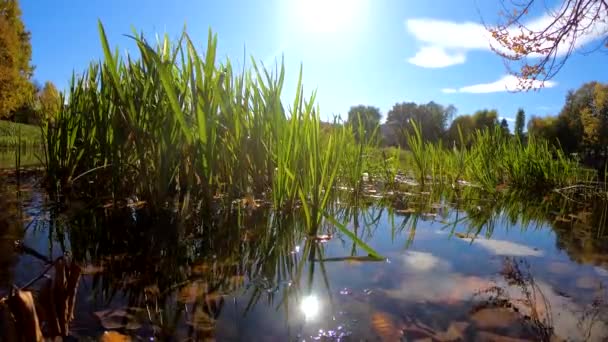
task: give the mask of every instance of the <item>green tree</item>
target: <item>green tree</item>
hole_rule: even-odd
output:
[[[459,147],[463,147],[461,144],[459,128],[462,135],[464,146],[469,146],[471,142],[473,132],[475,131],[475,123],[471,115],[462,115],[455,118],[452,122],[446,134],[446,141],[449,146],[455,145]]]
[[[60,93],[52,82],[47,81],[44,86],[42,90],[38,94],[38,98],[40,109],[40,115],[41,119],[46,120],[53,120],[57,114],[60,108],[61,103],[60,100]]]
[[[503,131],[504,134],[508,136],[509,134],[509,126],[507,120],[504,118],[503,118],[500,123],[500,126]]]
[[[525,114],[524,110],[520,108],[518,110],[516,115],[515,126],[514,132],[516,137],[521,141],[523,138],[523,131],[525,123]]]
[[[351,107],[348,113],[348,120],[347,122],[352,128],[356,138],[357,138],[360,142],[362,138],[367,141],[372,138],[373,133],[379,125],[379,123],[381,116],[380,111],[378,108],[371,106],[359,105]],[[363,127],[365,136],[360,138],[359,134],[359,127]]]
[[[432,102],[420,105],[412,102],[404,103],[395,104],[387,115],[387,125],[390,126],[397,137],[397,141],[400,146],[407,146],[407,136],[411,131],[412,127],[411,122],[414,121],[421,126],[422,139],[433,142],[437,141],[444,135],[447,124],[456,111],[455,107],[451,105],[445,106]]]
[[[559,142],[557,138],[557,117],[550,116],[541,118],[533,116],[529,121],[527,127],[528,134],[531,136],[534,136],[538,138],[542,138],[554,144],[558,144]]]
[[[33,72],[33,68],[30,63],[31,55],[30,33],[26,30],[21,18],[21,13],[18,0],[0,0],[0,118],[7,117],[14,111],[23,106],[31,97],[33,93],[33,87],[29,80]]]
[[[473,120],[475,124],[475,129],[482,130],[487,128],[489,129],[493,129],[493,127],[499,124],[498,119],[498,111],[494,110],[483,109],[478,111],[473,114]]]

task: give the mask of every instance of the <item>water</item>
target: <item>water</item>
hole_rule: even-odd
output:
[[[608,305],[604,286],[608,281],[608,237],[605,233],[604,205],[596,201],[583,205],[546,198],[533,199],[520,196],[480,199],[475,194],[432,196],[397,195],[388,204],[371,198],[357,209],[336,208],[335,216],[386,259],[378,260],[370,257],[347,237],[328,225],[323,226],[316,239],[306,236],[301,218],[289,216],[280,217],[263,208],[220,213],[204,224],[181,224],[165,218],[151,219],[126,205],[120,219],[102,215],[105,209],[93,210],[81,203],[72,203],[60,211],[46,199],[33,176],[18,197],[10,184],[5,191],[5,199],[0,254],[0,296],[13,284],[22,286],[41,272],[46,263],[30,253],[16,251],[14,241],[19,241],[51,260],[67,252],[85,269],[77,291],[75,311],[69,332],[79,338],[97,338],[112,331],[148,340],[198,340],[214,338],[221,341],[388,341],[430,338],[437,340],[494,340],[504,337],[539,340],[553,334],[563,339],[599,341],[608,339]]]
[[[41,164],[40,160],[43,159],[43,152],[40,148],[26,147],[22,147],[20,163],[21,167],[31,167],[40,166]],[[0,147],[0,170],[5,169],[10,169],[15,167],[16,157],[16,148],[6,148]]]

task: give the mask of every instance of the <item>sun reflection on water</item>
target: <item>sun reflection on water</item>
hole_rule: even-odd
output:
[[[315,319],[319,315],[321,306],[318,298],[314,295],[305,296],[300,304],[300,309],[304,316],[307,321]]]

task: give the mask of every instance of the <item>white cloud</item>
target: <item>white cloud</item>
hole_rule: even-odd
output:
[[[461,52],[452,52],[448,53],[444,48],[437,46],[430,46],[426,47],[423,47],[417,52],[415,56],[408,59],[410,63],[421,67],[430,68],[441,68],[453,65],[465,63],[466,58],[465,54]]]
[[[543,251],[529,247],[525,245],[505,240],[487,239],[479,237],[473,240],[473,244],[479,245],[488,251],[496,255],[509,256],[541,256],[544,254]],[[470,239],[461,239],[468,242],[472,241]]]
[[[407,251],[403,256],[403,261],[406,268],[415,271],[420,272],[424,272],[439,268],[445,269],[450,267],[448,263],[430,253],[421,252],[413,251]]]
[[[488,83],[483,83],[466,86],[458,88],[446,88],[442,89],[442,93],[471,93],[476,94],[500,92],[513,91],[520,89],[521,83],[519,78],[513,75],[506,75],[496,81]],[[527,80],[525,85],[530,85],[532,89],[537,89],[542,87],[551,88],[557,85],[557,82],[553,81],[545,81],[543,86],[543,82],[539,80]]]
[[[406,21],[406,26],[409,32],[412,33],[417,40],[429,46],[436,46],[453,49],[489,49],[489,40],[492,38],[483,25],[471,22],[458,23],[442,20],[423,18],[418,19],[410,19]]]
[[[406,19],[406,28],[414,36],[421,46],[413,58],[407,59],[411,63],[423,67],[432,68],[445,67],[464,63],[466,59],[466,52],[474,50],[490,51],[492,46],[508,53],[490,34],[483,25],[473,22],[457,22],[426,18]],[[575,50],[604,36],[608,33],[608,22],[603,22],[598,20],[591,24],[591,18],[584,18],[579,27],[589,27],[585,32],[577,37]],[[524,24],[531,30],[539,30],[547,26],[555,19],[551,16],[547,14],[532,19]],[[558,56],[564,56],[568,51],[571,41],[565,41],[558,47]],[[518,35],[522,32],[514,28],[511,32]],[[539,57],[539,55],[530,55],[530,57]]]
[[[513,118],[505,117],[499,117],[500,120],[504,120],[503,119],[507,121],[508,122],[513,122],[517,121]]]

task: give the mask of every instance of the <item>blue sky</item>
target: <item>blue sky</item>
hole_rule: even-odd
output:
[[[284,55],[287,71],[284,100],[292,99],[300,64],[304,65],[304,85],[307,91],[317,90],[322,116],[328,118],[335,114],[346,114],[350,106],[360,104],[378,106],[384,118],[394,103],[406,101],[425,103],[432,100],[442,104],[454,104],[458,109],[458,114],[468,114],[483,108],[497,109],[501,116],[513,119],[518,106],[524,108],[528,116],[554,114],[561,108],[567,91],[593,80],[605,82],[608,77],[604,53],[583,54],[575,53],[550,86],[538,91],[515,93],[504,91],[509,82],[502,59],[489,50],[480,21],[494,22],[500,9],[500,0],[470,0],[452,1],[424,0],[230,0],[218,1],[190,0],[166,1],[154,0],[56,1],[21,0],[24,22],[32,34],[33,62],[36,66],[35,79],[42,83],[49,80],[64,90],[73,71],[80,72],[93,60],[99,59],[102,54],[97,31],[97,19],[102,19],[111,44],[125,51],[135,52],[133,43],[122,34],[131,34],[131,27],[150,35],[167,33],[176,38],[186,24],[190,37],[203,49],[210,26],[219,37],[219,55],[241,66],[244,52],[267,64]],[[542,12],[530,12],[530,21],[542,22]]]

